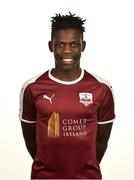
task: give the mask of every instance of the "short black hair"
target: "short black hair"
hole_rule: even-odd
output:
[[[71,28],[72,29],[76,29],[80,30],[80,32],[82,35],[83,37],[83,32],[85,32],[85,27],[83,25],[86,20],[85,18],[83,21],[83,19],[70,12],[69,11],[69,15],[65,15],[57,14],[53,17],[50,18],[52,18],[51,23],[52,21],[51,28],[52,32],[51,33],[51,38],[53,38],[55,31],[61,29],[67,29]]]

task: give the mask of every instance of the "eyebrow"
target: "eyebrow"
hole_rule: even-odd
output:
[[[80,41],[72,40],[74,41],[70,41],[69,43],[78,43]],[[58,43],[57,42],[61,43],[65,43],[66,42],[62,41],[59,40],[54,42]]]

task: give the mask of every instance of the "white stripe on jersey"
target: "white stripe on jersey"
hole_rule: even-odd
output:
[[[37,78],[41,76],[43,73],[44,75],[44,72],[40,74],[35,76],[32,78],[26,81],[23,85],[21,89],[20,96],[20,102],[19,115],[19,119],[24,122],[31,123],[35,123],[35,121],[30,121],[22,119],[23,107],[23,100],[24,92],[27,86],[31,83],[35,82]]]
[[[31,121],[20,118],[20,119],[22,122],[31,123],[36,123],[36,121]]]
[[[99,82],[106,84],[109,88],[112,88],[111,83],[110,85],[109,81],[106,80],[101,77],[98,76],[94,74],[91,74],[92,76],[96,78]]]
[[[100,83],[103,83],[106,84],[110,89],[112,93],[112,96],[113,96],[113,100],[115,102],[114,92],[110,83],[109,83],[110,82],[96,75],[93,74],[91,74],[93,77],[95,77]],[[108,124],[108,123],[112,123],[116,119],[108,120],[108,121],[97,122],[97,124]],[[115,103],[114,103],[115,104]]]
[[[106,80],[101,77],[98,76],[94,74],[91,74],[93,77],[97,79],[100,83],[104,83],[105,84],[109,87],[111,91],[113,96],[113,101],[115,98],[114,97],[114,93],[111,85],[109,81]]]
[[[98,120],[97,124],[106,124],[111,123],[116,119],[113,119],[111,120],[99,122]]]

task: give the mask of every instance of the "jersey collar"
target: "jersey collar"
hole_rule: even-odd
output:
[[[81,69],[81,73],[79,77],[80,78],[75,79],[77,80],[69,81],[63,81],[54,77],[51,73],[52,69],[51,68],[48,72],[48,75],[50,79],[56,82],[66,85],[70,85],[78,83],[83,77],[84,75],[84,69]]]

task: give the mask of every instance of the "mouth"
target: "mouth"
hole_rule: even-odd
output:
[[[63,60],[62,58],[62,63],[65,64],[71,64],[75,61],[71,58],[64,58]]]
[[[72,62],[74,60],[70,58],[64,58],[66,59],[62,59],[62,61],[67,62]]]

